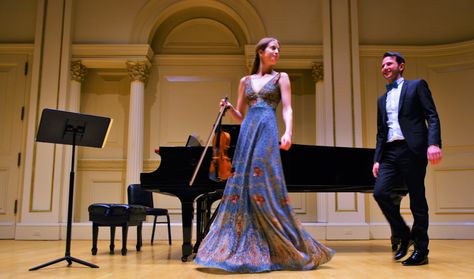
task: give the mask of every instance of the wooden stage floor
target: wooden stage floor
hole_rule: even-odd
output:
[[[98,241],[98,253],[95,257],[91,255],[91,240],[72,240],[71,256],[98,265],[100,268],[90,268],[74,262],[68,267],[67,262],[63,261],[36,271],[27,271],[32,267],[63,257],[65,252],[65,241],[36,241],[0,240],[0,278],[111,278],[115,279],[126,278],[155,278],[159,279],[170,278],[186,279],[215,278],[316,278],[320,279],[331,278],[359,278],[363,279],[376,278],[447,278],[451,279],[466,278],[474,278],[474,240],[430,240],[430,264],[424,266],[410,267],[403,266],[398,262],[393,261],[388,240],[342,241],[323,241],[329,246],[334,248],[337,252],[332,261],[316,270],[308,271],[279,271],[255,274],[234,274],[214,269],[208,269],[200,267],[193,262],[181,263],[181,241],[175,240],[172,246],[167,245],[167,241],[156,241],[153,246],[149,245],[149,240],[145,240],[141,252],[135,252],[135,240],[128,240],[128,253],[125,257],[120,254],[121,242],[116,240],[116,255],[108,255],[108,241]]]

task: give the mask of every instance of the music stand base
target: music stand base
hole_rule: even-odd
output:
[[[96,265],[79,259],[75,258],[71,256],[66,256],[61,258],[60,258],[46,263],[29,269],[29,271],[32,271],[37,270],[62,261],[67,261],[69,266],[74,262],[85,265],[92,268],[98,268],[100,267]]]

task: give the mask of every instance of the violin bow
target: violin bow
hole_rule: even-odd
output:
[[[206,153],[207,150],[214,135],[218,125],[219,124],[226,109],[226,104],[228,99],[227,95],[224,99],[224,105],[221,107],[216,120],[209,136],[205,147],[202,153],[197,165],[195,169],[192,177],[189,183],[189,186],[192,186],[199,170]]]

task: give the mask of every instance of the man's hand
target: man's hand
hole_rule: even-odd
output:
[[[377,177],[378,175],[379,167],[379,163],[377,162],[375,162],[373,166],[372,172],[374,177]]]
[[[431,145],[428,147],[427,154],[428,160],[429,160],[431,164],[437,164],[441,162],[442,156],[442,152],[440,148],[436,145]]]

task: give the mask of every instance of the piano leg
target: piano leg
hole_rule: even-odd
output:
[[[197,198],[196,201],[196,241],[193,247],[193,253],[197,253],[198,248],[201,241],[204,236],[203,231],[205,227],[205,222],[206,222],[205,218],[206,212],[207,199],[207,195],[205,194]]]
[[[192,235],[192,225],[194,212],[193,201],[181,200],[182,210],[182,216],[183,234],[182,255],[181,262],[186,262],[189,256],[193,254]]]
[[[214,202],[221,199],[223,194],[223,190],[216,190],[216,191],[205,194],[201,196],[196,200],[197,208],[197,231],[196,235],[197,235],[193,250],[196,254],[200,245],[200,244],[204,238],[207,234],[214,219],[218,210],[219,205],[212,215],[212,206]]]

